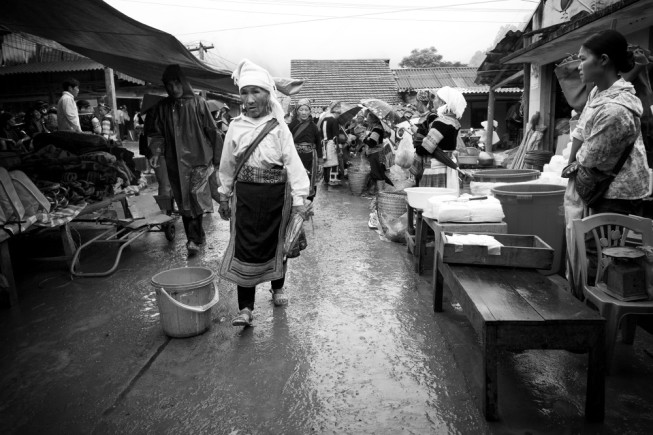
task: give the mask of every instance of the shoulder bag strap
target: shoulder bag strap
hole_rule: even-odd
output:
[[[252,142],[245,152],[241,157],[238,162],[234,174],[234,180],[237,179],[239,173],[242,167],[252,154],[266,135],[278,125],[278,120],[275,118],[273,118],[269,121],[268,121],[263,129],[259,134]]]
[[[300,124],[297,129],[293,134],[293,139],[296,140],[299,135],[307,128],[308,124],[311,121],[305,121]]]
[[[613,169],[612,174],[613,177],[616,177],[619,172],[620,171],[631,152],[634,147],[635,143],[633,141],[633,143],[626,147],[626,148],[621,156],[619,160]]]

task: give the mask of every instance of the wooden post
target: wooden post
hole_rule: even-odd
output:
[[[531,65],[529,63],[525,63],[523,67],[524,71],[523,82],[523,95],[522,99],[523,115],[523,136],[526,133],[528,126],[530,116],[529,112],[530,94]]]
[[[492,151],[492,142],[494,127],[495,96],[495,92],[491,87],[489,91],[488,105],[487,126],[487,132],[485,144],[486,149],[484,150],[488,153]]]
[[[114,120],[117,119],[116,114],[117,105],[113,69],[105,66],[104,71],[105,80],[106,96],[106,103],[111,107]]]

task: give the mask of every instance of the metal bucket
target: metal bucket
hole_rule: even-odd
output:
[[[211,322],[211,308],[219,301],[219,294],[217,286],[214,282],[215,274],[212,270],[202,267],[188,267],[173,269],[161,272],[152,277],[151,282],[155,288],[157,301],[160,313],[161,324],[166,335],[179,338],[195,336],[201,334],[210,328]],[[213,288],[213,295],[210,294]]]

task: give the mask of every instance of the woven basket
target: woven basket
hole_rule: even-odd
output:
[[[348,173],[349,186],[352,194],[360,196],[365,189],[368,181],[370,172],[366,171],[357,170],[353,171],[350,169]]]
[[[396,218],[401,216],[407,212],[407,202],[406,204],[407,194],[405,191],[392,191],[388,192],[384,191],[378,194],[377,199],[377,207],[379,214],[383,214],[390,218]]]

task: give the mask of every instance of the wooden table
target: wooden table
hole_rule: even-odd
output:
[[[498,420],[498,378],[497,371],[499,351],[521,351],[529,349],[559,349],[578,352],[589,352],[588,363],[585,416],[588,421],[602,421],[604,417],[605,393],[605,320],[554,282],[533,269],[526,269],[448,264],[443,262],[437,249],[434,261],[434,312],[442,312],[444,284],[460,305],[482,342],[484,358],[482,366],[484,382],[483,411],[487,420]],[[436,244],[441,242],[439,231],[436,235]]]
[[[423,273],[426,255],[426,246],[429,233],[437,234],[441,231],[454,232],[465,232],[496,233],[503,234],[507,233],[507,225],[505,222],[493,223],[440,223],[433,219],[423,216],[420,210],[418,212],[416,221],[415,236],[414,261],[415,267],[415,271],[419,274]],[[439,242],[435,239],[435,247],[437,248]]]

